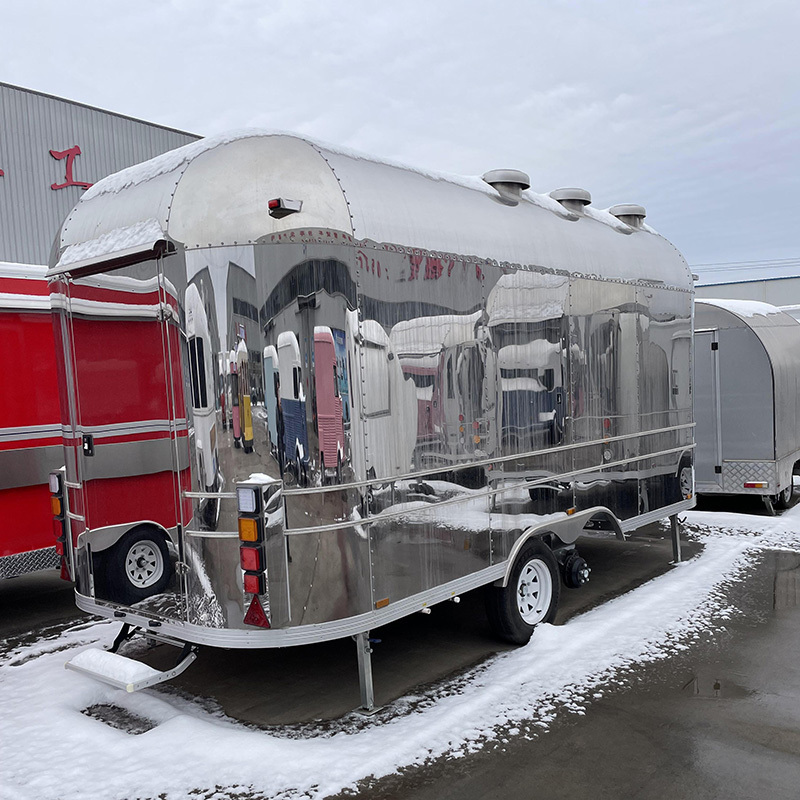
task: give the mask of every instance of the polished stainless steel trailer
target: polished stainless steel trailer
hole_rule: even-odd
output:
[[[778,308],[762,302],[740,300],[704,299],[697,301],[695,315],[695,413],[697,426],[696,489],[698,494],[757,495],[763,498],[768,511],[789,506],[793,492],[793,473],[800,460],[800,322]]]
[[[529,191],[529,177],[515,170],[494,170],[481,179],[432,174],[342,151],[297,136],[249,132],[204,140],[110,177],[86,192],[61,229],[49,275],[63,343],[66,470],[62,483],[71,523],[77,603],[85,610],[191,646],[280,647],[354,635],[358,642],[364,708],[372,706],[368,631],[484,585],[489,615],[503,637],[526,642],[536,624],[553,619],[562,583],[577,588],[589,575],[575,543],[585,530],[624,534],[692,506],[691,334],[693,285],[689,266],[671,244],[644,224],[640,205],[594,210],[585,190],[564,189],[545,196]],[[222,408],[234,402],[222,364],[231,351],[248,356],[237,380],[242,432],[252,425],[252,443],[227,427]],[[321,459],[319,411],[343,400],[335,463]],[[93,500],[102,489],[135,499],[138,516],[123,523]],[[329,332],[335,348],[335,380],[317,373],[314,343],[319,331]],[[187,308],[204,323],[187,330]],[[214,426],[206,411],[213,399],[219,420]],[[262,407],[261,388],[275,393]],[[99,661],[82,667],[102,674]]]

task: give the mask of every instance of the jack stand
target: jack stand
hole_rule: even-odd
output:
[[[670,523],[672,544],[673,556],[673,563],[681,563],[681,551],[680,528],[677,515],[676,514],[669,517]]]
[[[371,716],[378,712],[381,708],[375,706],[371,658],[372,650],[370,642],[369,632],[358,633],[354,638],[357,646],[358,667],[361,699],[361,705],[356,711],[362,715]]]
[[[777,515],[771,497],[767,495],[763,495],[762,499],[768,515],[773,517]]]

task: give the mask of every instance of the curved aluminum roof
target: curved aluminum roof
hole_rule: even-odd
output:
[[[800,448],[800,430],[797,423],[800,418],[800,322],[778,308],[766,303],[755,301],[702,298],[695,301],[695,330],[712,328],[718,329],[747,327],[757,337],[763,347],[770,362],[773,378],[775,430],[780,432],[781,441],[776,441],[776,447],[783,453]],[[747,365],[742,363],[742,369],[746,370]]]
[[[143,248],[161,235],[188,248],[248,243],[285,230],[308,227],[341,230],[359,239],[522,265],[540,266],[608,278],[649,280],[691,289],[691,271],[675,247],[647,226],[637,231],[604,212],[587,206],[585,214],[575,214],[550,197],[525,190],[517,207],[504,204],[495,190],[479,178],[461,177],[423,171],[342,150],[291,134],[244,131],[201,140],[105,178],[87,191],[61,227],[53,272]],[[267,201],[277,197],[302,202],[302,212],[276,220],[267,213]]]

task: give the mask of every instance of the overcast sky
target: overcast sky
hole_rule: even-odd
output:
[[[290,130],[423,167],[470,175],[505,166],[527,171],[537,192],[573,185],[589,189],[597,208],[630,201],[646,206],[647,222],[673,241],[692,264],[800,257],[797,217],[800,177],[800,7],[798,0],[672,2],[447,0],[385,2],[302,0],[73,0],[69,3],[7,0],[3,4],[0,49],[0,80],[200,134],[251,126]]]

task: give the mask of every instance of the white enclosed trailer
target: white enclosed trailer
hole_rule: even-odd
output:
[[[793,472],[800,459],[800,322],[775,306],[755,301],[719,299],[702,299],[695,303],[695,410],[697,451],[694,465],[697,494],[760,495],[771,512],[774,504],[785,508],[791,500]]]

